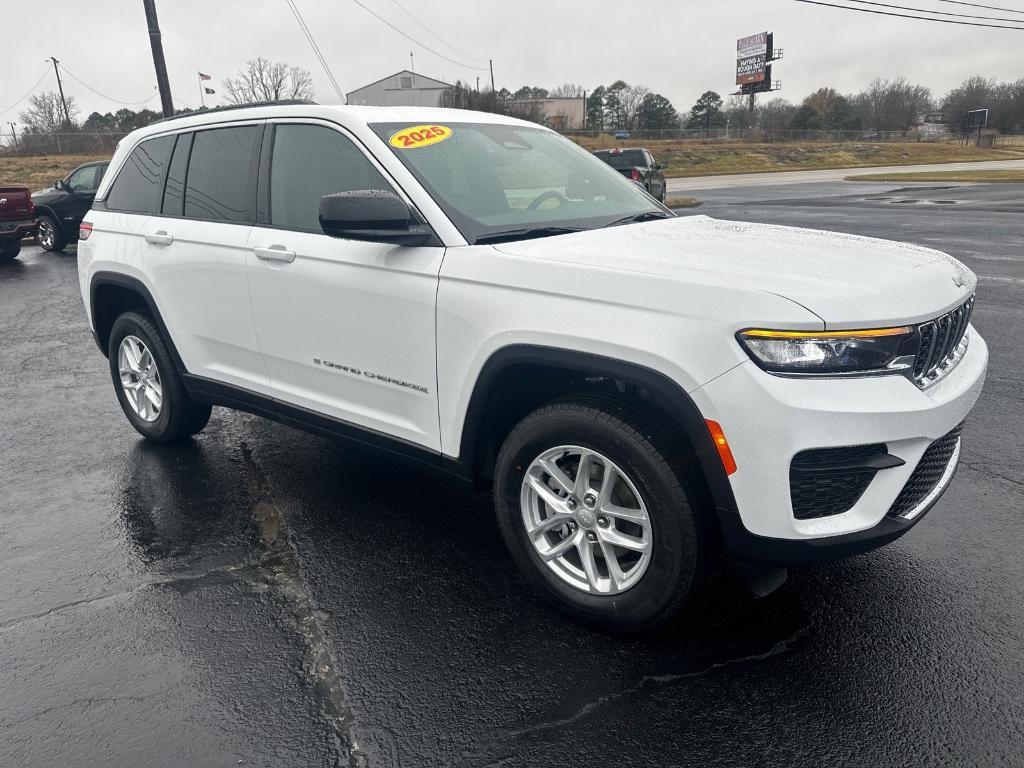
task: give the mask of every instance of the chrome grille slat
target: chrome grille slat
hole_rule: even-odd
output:
[[[923,389],[936,382],[952,369],[965,351],[964,338],[970,323],[975,299],[972,295],[964,304],[937,318],[917,325],[919,347],[913,370],[913,379],[918,386]]]

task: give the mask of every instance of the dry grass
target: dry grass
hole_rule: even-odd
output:
[[[873,182],[949,182],[1002,183],[1013,182],[1024,183],[1024,170],[995,170],[968,170],[904,173],[866,174],[845,177],[847,181]]]
[[[80,164],[91,161],[109,159],[108,155],[50,155],[25,157],[11,156],[0,156],[0,184],[25,185],[34,191],[52,186],[56,179],[63,178],[72,170]]]
[[[668,165],[666,174],[671,177],[693,177],[742,173],[837,169],[841,168],[924,164],[981,160],[1023,159],[1024,152],[1010,149],[991,149],[962,146],[958,143],[806,142],[751,143],[745,142],[707,142],[696,140],[645,141],[628,140],[617,143],[630,146],[641,145],[651,150],[657,160]],[[608,136],[595,139],[578,139],[581,146],[591,150],[616,145],[615,141]]]
[[[697,198],[692,197],[670,196],[665,202],[666,206],[673,209],[678,208],[695,208],[702,205],[703,201]]]

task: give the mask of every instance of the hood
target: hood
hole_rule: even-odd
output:
[[[46,189],[32,192],[31,196],[34,204],[39,205],[46,205],[68,194],[55,188],[48,188]]]
[[[720,220],[702,216],[669,219],[496,245],[499,250],[513,255],[572,263],[597,268],[648,274],[699,284],[724,286],[772,293],[798,303],[823,319],[829,329],[916,323],[933,318],[965,301],[976,289],[976,276],[963,264],[941,252],[911,244],[816,230]]]

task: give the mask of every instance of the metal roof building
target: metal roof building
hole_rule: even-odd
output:
[[[392,75],[348,93],[347,102],[351,105],[436,107],[440,105],[441,94],[452,86],[443,81],[417,74],[409,70],[403,70]]]

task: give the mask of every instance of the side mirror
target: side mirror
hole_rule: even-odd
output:
[[[323,232],[329,235],[342,238],[408,245],[423,244],[433,236],[429,228],[414,221],[412,212],[407,204],[393,192],[384,190],[356,190],[336,193],[321,197],[319,205],[319,219]]]
[[[665,170],[668,164],[660,162],[656,164],[656,170]]]
[[[54,182],[54,188],[58,190],[65,190],[66,186],[63,179],[59,179]]]

